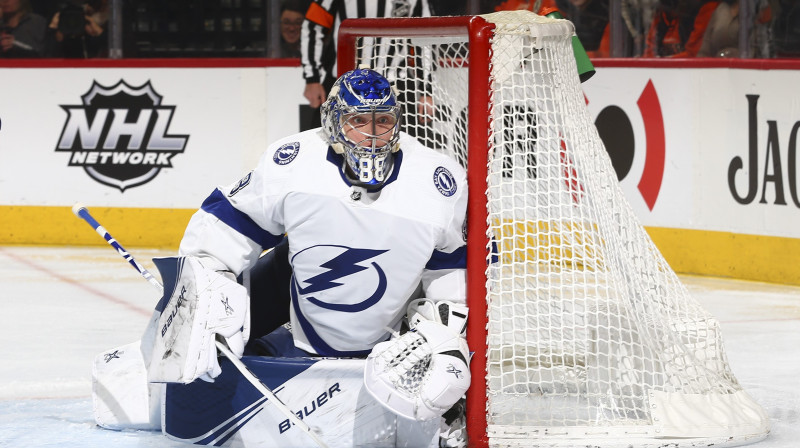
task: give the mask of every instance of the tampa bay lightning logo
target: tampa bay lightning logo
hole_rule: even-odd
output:
[[[300,144],[299,142],[292,142],[283,145],[277,149],[273,157],[274,162],[279,165],[286,165],[293,161],[299,152]]]
[[[457,190],[457,184],[451,172],[444,167],[439,166],[434,173],[433,180],[436,187],[441,194],[447,197],[453,196]]]
[[[307,301],[322,308],[330,310],[353,313],[365,310],[378,303],[385,293],[387,288],[387,277],[381,266],[375,261],[367,262],[389,250],[383,250],[361,249],[335,245],[318,245],[303,250],[292,256],[292,265],[297,266],[304,265],[303,261],[313,259],[328,260],[317,266],[319,272],[305,278],[301,278],[308,273],[295,271],[294,286],[298,294],[304,296]],[[343,285],[347,282],[359,282],[359,284],[374,284],[374,288],[367,289],[369,296],[364,298],[356,297],[342,297],[350,300],[350,303],[329,303],[315,298],[312,294],[329,290]],[[361,273],[361,277],[347,277]]]

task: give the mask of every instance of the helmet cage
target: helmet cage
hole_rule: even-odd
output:
[[[336,153],[343,154],[346,165],[352,170],[358,183],[370,186],[382,185],[391,170],[393,159],[391,153],[397,151],[401,116],[401,108],[397,104],[395,95],[388,81],[379,74],[371,70],[359,69],[343,75],[334,85],[327,100],[321,108],[323,130]]]
[[[364,107],[348,107],[343,108],[342,113],[338,115],[340,120],[339,125],[346,161],[358,178],[359,182],[370,184],[383,182],[389,172],[392,165],[392,158],[390,154],[396,147],[399,136],[399,106],[392,106],[374,107],[367,111],[363,111]]]

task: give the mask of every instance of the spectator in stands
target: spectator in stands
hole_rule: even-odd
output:
[[[47,25],[45,18],[32,12],[29,0],[0,0],[0,55],[5,58],[26,58],[43,56],[45,45],[45,38]]]
[[[576,33],[589,57],[610,57],[610,51],[609,2],[601,0],[557,0],[556,5],[561,13],[574,24]]]
[[[46,19],[51,18],[54,14],[60,10],[64,3],[64,0],[36,0],[31,3],[32,12],[36,13]]]
[[[540,15],[546,15],[556,10],[573,23],[579,39],[589,57],[608,57],[610,53],[610,43],[608,1],[602,0],[539,0],[504,0],[492,6],[493,11],[522,10],[533,11],[538,6],[538,10],[534,12]]]
[[[109,15],[108,0],[92,0],[87,2],[75,1],[69,3],[53,16],[48,27],[50,35],[50,55],[54,57],[73,58],[91,58],[107,56],[107,36],[104,32],[104,27],[107,23]]]
[[[711,17],[703,37],[701,46],[697,54],[698,57],[739,57],[739,34],[740,30],[739,7],[739,0],[722,0],[713,13]]]
[[[740,0],[721,0],[711,17],[706,31],[703,37],[702,44],[697,56],[704,57],[735,57],[766,58],[771,57],[773,46],[770,29],[774,21],[773,7],[779,8],[777,0],[760,0],[749,5],[753,8],[753,14],[740,14]],[[746,17],[753,19],[748,25],[748,54],[744,55],[740,46],[741,19]],[[800,50],[795,54],[800,56]]]
[[[754,8],[754,22],[750,34],[750,53],[748,56],[752,58],[767,58],[772,57],[772,31],[774,20],[773,8],[777,6],[778,0],[755,0],[755,4],[750,3]]]
[[[668,57],[675,58],[696,56],[702,43],[702,39],[712,14],[719,2],[715,0],[660,0],[648,33],[647,43],[643,55],[645,57]]]
[[[286,58],[300,58],[301,54],[300,45],[301,29],[309,3],[307,0],[284,0],[281,6],[280,21],[281,43],[281,57]]]
[[[348,18],[403,17],[425,17],[432,16],[428,0],[313,0],[307,11],[301,37],[301,60],[304,78],[306,82],[304,95],[313,110],[311,123],[301,124],[302,128],[312,128],[321,126],[319,110],[336,78],[336,38],[341,21]]]
[[[517,10],[527,10],[532,11],[535,6],[536,0],[497,0],[491,4],[491,8],[486,10],[485,12]],[[550,6],[554,6],[554,0],[546,0],[541,3],[550,3]]]
[[[787,57],[796,58],[800,57],[800,3],[796,0],[779,0],[773,9],[772,13],[774,20],[772,29],[773,41],[772,49],[775,57]]]
[[[533,11],[536,6],[537,0],[495,0],[494,4],[485,12],[491,12],[517,10],[527,10],[532,11],[538,14],[543,15],[544,10],[550,8],[556,8],[556,0],[541,0],[537,11]]]

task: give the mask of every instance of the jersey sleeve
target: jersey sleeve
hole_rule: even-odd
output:
[[[448,300],[457,303],[466,304],[466,267],[465,250],[459,250],[460,261],[452,267],[437,269],[430,265],[423,271],[422,280],[422,287],[424,297],[435,302],[443,300]]]
[[[468,189],[465,170],[454,160],[448,157],[447,161],[451,163],[444,165],[452,174],[455,185],[455,192],[452,198],[453,200],[451,205],[449,219],[444,228],[440,242],[437,246],[437,250],[447,253],[451,253],[460,248],[463,249],[466,243],[466,216],[468,196]]]
[[[455,182],[455,192],[451,198],[449,219],[443,229],[440,239],[423,272],[422,279],[422,285],[425,297],[434,301],[447,300],[457,303],[466,303],[466,227],[467,189],[466,174],[462,167],[452,160],[447,159],[452,162],[443,165],[450,171]]]
[[[257,168],[233,184],[216,188],[206,199],[199,210],[191,218],[179,247],[179,254],[210,257],[220,262],[229,270],[237,275],[254,264],[261,252],[276,245],[282,240],[284,232],[282,212],[283,184],[283,176],[272,168],[271,158],[267,155],[274,153],[274,148],[270,147],[262,158]]]

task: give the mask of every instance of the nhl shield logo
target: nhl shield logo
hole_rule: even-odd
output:
[[[109,88],[94,81],[89,91],[82,96],[82,105],[61,105],[68,115],[56,148],[56,152],[71,152],[68,166],[81,166],[92,179],[102,184],[117,188],[122,192],[129,188],[142,185],[152,180],[163,168],[172,168],[172,157],[184,151],[189,135],[169,135],[169,127],[176,107],[162,105],[162,96],[156,92],[149,81],[142,86],[134,87],[121,80]]]

